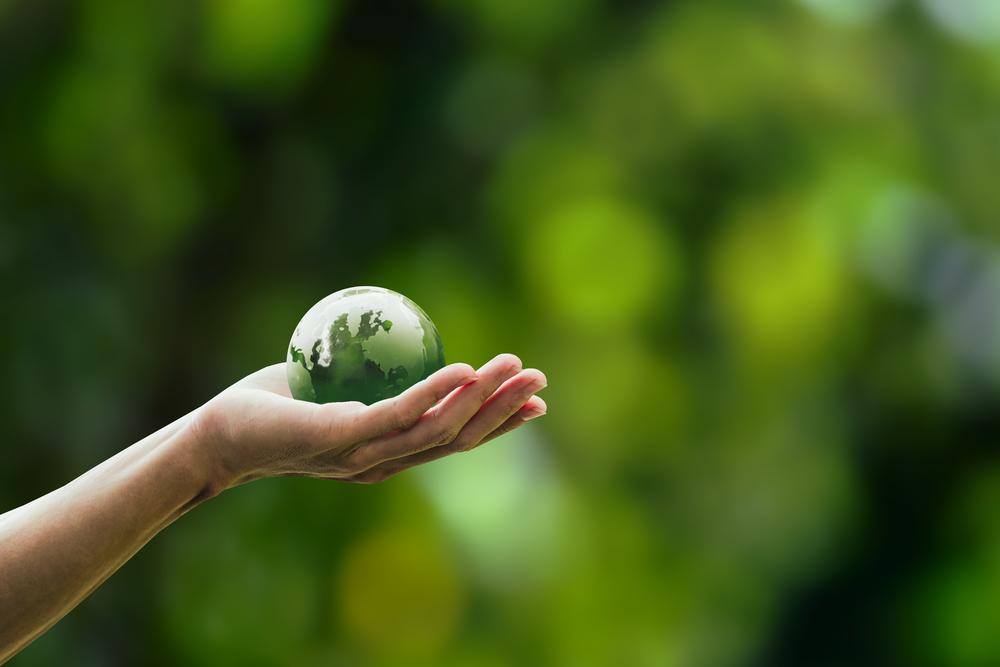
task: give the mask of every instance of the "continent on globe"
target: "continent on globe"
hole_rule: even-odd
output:
[[[320,403],[358,401],[368,404],[397,395],[445,365],[443,347],[434,323],[417,304],[401,294],[384,288],[366,286],[344,289],[322,299],[305,314],[295,329],[288,348],[286,365],[289,388],[294,398]]]

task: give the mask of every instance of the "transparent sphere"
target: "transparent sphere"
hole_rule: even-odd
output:
[[[321,403],[344,401],[359,401],[368,404],[397,395],[445,365],[443,347],[435,325],[419,306],[401,294],[384,288],[366,286],[344,289],[322,299],[305,314],[294,331],[288,349],[286,367],[289,387],[294,398]]]

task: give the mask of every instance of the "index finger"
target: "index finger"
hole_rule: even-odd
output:
[[[357,425],[359,438],[364,439],[374,438],[389,432],[407,428],[417,422],[424,413],[450,394],[453,390],[475,380],[477,376],[475,369],[464,363],[455,363],[444,367],[425,379],[410,387],[398,396],[376,402],[359,412]]]

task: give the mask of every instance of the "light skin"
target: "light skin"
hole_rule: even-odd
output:
[[[204,405],[131,446],[61,488],[0,516],[0,664],[12,657],[76,606],[161,530],[194,507],[228,489],[256,479],[279,476],[307,476],[366,484],[379,482],[413,466],[474,448],[546,412],[546,404],[536,393],[546,386],[546,377],[536,369],[524,369],[516,356],[502,353],[477,370],[466,364],[451,364],[396,397],[367,406],[353,402],[319,405],[290,398],[283,363],[269,366],[241,380]]]

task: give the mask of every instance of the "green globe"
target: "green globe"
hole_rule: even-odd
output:
[[[319,403],[358,401],[368,404],[395,396],[444,366],[443,347],[435,325],[419,306],[401,294],[384,288],[365,286],[345,289],[323,298],[305,314],[295,329],[289,345],[286,364],[288,384],[294,398]]]

